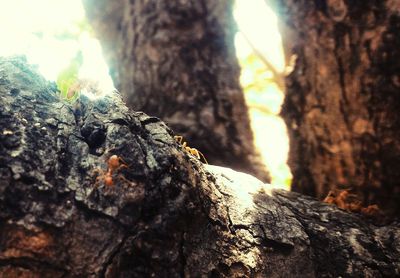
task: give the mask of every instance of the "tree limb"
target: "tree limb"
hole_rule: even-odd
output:
[[[53,85],[47,82],[20,58],[0,58],[0,277],[7,277],[256,277],[347,277],[351,276],[384,277],[400,275],[399,222],[381,227],[374,226],[359,215],[351,214],[329,205],[295,193],[275,190],[251,176],[218,166],[205,166],[185,152],[172,136],[172,131],[159,119],[128,110],[116,93],[91,102],[82,95],[79,103],[72,105],[60,101]],[[110,171],[110,155],[117,155],[126,166],[112,168],[112,186],[106,184],[104,173]]]

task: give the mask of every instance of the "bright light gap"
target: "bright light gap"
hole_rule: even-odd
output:
[[[283,88],[278,79],[283,80],[282,75],[286,67],[281,37],[278,28],[277,17],[263,0],[246,1],[242,0],[236,0],[235,5],[234,16],[239,27],[239,31],[235,39],[235,44],[238,59],[242,69],[240,81],[245,93],[254,136],[255,143],[260,153],[272,176],[272,183],[276,187],[290,190],[291,174],[287,162],[289,144],[285,123],[279,115],[284,98]]]

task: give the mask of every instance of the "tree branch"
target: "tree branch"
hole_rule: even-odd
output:
[[[172,131],[159,119],[128,110],[116,93],[92,102],[83,96],[75,105],[61,102],[53,85],[47,82],[20,58],[0,58],[0,174],[0,277],[28,276],[33,277],[160,277],[216,276],[221,277],[320,277],[357,276],[378,277],[399,275],[400,269],[399,222],[383,227],[376,227],[357,214],[351,214],[334,207],[295,193],[273,190],[252,176],[217,166],[205,166],[185,152],[174,139]],[[122,159],[118,164],[113,164],[110,158],[113,154]],[[112,184],[105,180],[112,177]]]

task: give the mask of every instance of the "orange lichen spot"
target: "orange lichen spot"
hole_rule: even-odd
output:
[[[12,265],[10,266],[5,266],[0,268],[0,277],[9,277],[28,278],[39,278],[43,277],[43,274],[42,274],[38,271],[32,269],[28,269]]]
[[[3,251],[0,252],[0,257],[5,258],[32,257],[42,256],[43,257],[50,257],[54,255],[51,250],[54,245],[54,240],[51,234],[47,232],[43,231],[32,231],[16,226],[12,225],[5,228],[5,232],[2,234],[3,242]]]
[[[53,240],[51,236],[47,233],[43,232],[39,232],[39,233],[29,236],[22,238],[20,243],[22,248],[23,246],[25,249],[29,249],[33,251],[37,251],[41,250],[45,248],[53,243]]]

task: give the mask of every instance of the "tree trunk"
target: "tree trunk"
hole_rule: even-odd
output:
[[[103,46],[104,53],[110,67],[110,71],[116,87],[121,91],[129,107],[161,118],[178,134],[183,135],[191,146],[201,150],[210,163],[226,166],[252,174],[265,181],[269,180],[267,172],[255,150],[247,109],[238,79],[240,71],[233,45],[235,31],[232,13],[232,0],[216,1],[206,0],[181,2],[183,1],[97,1],[85,0],[87,14]]]
[[[298,55],[294,71],[286,78],[287,94],[282,114],[289,128],[290,142],[290,164],[293,174],[293,190],[321,197],[325,196],[331,188],[352,188],[362,197],[365,204],[378,203],[383,209],[400,212],[400,69],[400,6],[397,1],[280,1],[277,10],[283,24],[283,35],[287,48],[292,51],[287,55]]]
[[[269,187],[253,177],[225,168],[210,165],[206,167],[182,150],[171,135],[171,131],[159,119],[128,110],[116,94],[91,102],[83,96],[75,105],[60,102],[55,89],[19,58],[0,59],[0,277],[337,277],[392,277],[400,274],[400,223],[378,228],[359,215],[348,213],[337,208],[297,194],[283,191],[271,191]]]

